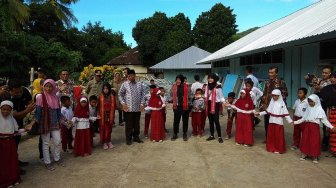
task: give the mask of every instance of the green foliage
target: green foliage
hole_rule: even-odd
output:
[[[93,24],[90,22],[85,26],[83,28],[81,32],[75,29],[68,30],[67,36],[64,41],[70,49],[76,50],[80,50],[82,52],[84,61],[83,60],[83,65],[93,64],[94,66],[98,66],[106,64],[109,61],[129,49],[125,42],[123,38],[123,34],[120,32],[114,32],[110,29],[106,29],[102,26],[100,22],[97,22]]]
[[[1,0],[0,3],[0,11],[1,17],[5,18],[4,22],[1,19],[2,29],[3,30],[5,25],[6,30],[20,30],[21,26],[26,22],[29,17],[29,9],[27,5],[21,0]]]
[[[174,17],[168,18],[165,13],[159,12],[155,12],[151,17],[137,21],[136,25],[133,29],[132,35],[136,42],[137,42],[141,57],[146,66],[151,66],[189,47],[193,44],[192,36],[191,31],[191,24],[189,19],[184,14],[180,13]]]
[[[212,7],[210,11],[204,12],[197,18],[196,23],[193,29],[194,39],[196,44],[201,48],[210,52],[214,52],[233,42],[231,37],[237,32],[236,16],[233,11],[230,7],[225,7],[223,4],[219,3]]]
[[[255,27],[251,28],[245,31],[241,32],[238,33],[232,36],[232,40],[234,41],[238,40],[243,37],[249,34],[258,29],[260,28],[258,27]]]
[[[81,31],[76,28],[71,28],[56,9],[61,9],[67,11],[59,5],[68,6],[78,0],[65,0],[59,1],[53,0],[49,1],[43,0],[33,0],[28,6],[30,16],[22,26],[21,24],[19,30],[14,31],[8,10],[8,4],[0,3],[0,76],[15,77],[27,80],[30,67],[40,67],[47,70],[47,75],[52,78],[58,79],[58,72],[62,69],[68,69],[78,80],[79,74],[83,67],[89,64],[96,66],[102,65],[129,49],[124,40],[122,32],[114,32],[110,29],[105,29],[99,22],[93,24],[89,22]],[[73,22],[72,18],[68,18]]]

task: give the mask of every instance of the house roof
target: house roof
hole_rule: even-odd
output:
[[[282,48],[289,46],[300,45],[329,39],[336,38],[336,5],[335,0],[322,0],[297,11],[287,16],[262,27],[231,44],[215,52],[211,55],[197,62],[197,64],[207,64],[212,62],[245,55],[255,53]]]
[[[212,54],[208,52],[195,46],[192,46],[180,52],[161,62],[149,68],[152,69],[210,69],[212,65],[196,65],[195,63],[204,58]]]
[[[143,63],[140,59],[139,56],[139,52],[137,47],[130,49],[130,50],[115,58],[111,60],[106,64],[110,65],[143,65]]]

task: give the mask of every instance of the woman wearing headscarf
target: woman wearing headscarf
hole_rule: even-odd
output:
[[[292,123],[293,122],[290,116],[285,103],[282,98],[281,91],[278,89],[274,89],[272,92],[272,98],[268,107],[265,111],[258,113],[255,114],[258,115],[266,115],[266,114],[270,115],[269,124],[267,132],[266,148],[268,152],[272,152],[277,154],[281,154],[286,152],[286,146],[284,133],[284,129],[283,124],[284,126],[283,118],[285,118],[288,123]]]
[[[321,153],[321,142],[320,127],[321,123],[322,123],[333,131],[336,130],[335,129],[328,120],[326,115],[321,105],[320,100],[318,96],[313,94],[308,97],[308,101],[309,105],[302,118],[294,122],[295,125],[302,124],[303,128],[303,133],[301,142],[300,146],[300,150],[302,153],[300,160],[304,160],[308,157],[312,157],[314,163],[318,163],[318,158]]]
[[[208,83],[205,90],[206,106],[206,115],[208,116],[210,128],[210,133],[211,135],[205,140],[210,141],[215,139],[214,134],[214,127],[216,124],[216,128],[218,137],[218,142],[223,144],[223,140],[221,136],[221,129],[219,121],[219,117],[220,107],[225,100],[222,90],[221,86],[220,86],[216,83],[219,81],[219,77],[216,74],[212,73],[208,75]]]
[[[60,150],[61,152],[60,122],[63,121],[63,117],[61,113],[60,101],[56,94],[57,92],[55,81],[51,79],[46,79],[43,84],[43,92],[37,96],[36,103],[36,109],[35,118],[37,122],[39,122],[42,140],[43,156],[45,166],[48,170],[52,171],[55,169],[51,163],[49,149],[50,136],[52,136],[54,144],[54,161],[60,166],[65,167],[64,163],[61,159]]]

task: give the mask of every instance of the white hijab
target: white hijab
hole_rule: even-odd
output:
[[[273,101],[275,100],[272,98],[270,103],[267,109],[267,112],[276,115],[288,115],[289,113],[286,106],[285,102],[284,102],[282,97],[281,92],[279,89],[275,89],[272,91],[272,95],[278,95],[279,97],[277,101]]]
[[[306,111],[303,116],[303,119],[306,121],[319,119],[326,118],[326,115],[321,105],[321,103],[319,97],[315,94],[313,94],[309,96],[308,99],[312,100],[315,104],[312,108],[309,104]]]
[[[18,125],[16,121],[13,116],[13,110],[9,116],[5,117],[4,118],[1,112],[0,113],[0,133],[5,134],[12,134],[16,131],[18,131]],[[0,109],[4,106],[6,105],[11,107],[13,109],[13,103],[11,101],[7,100],[3,101],[2,101],[0,105]]]

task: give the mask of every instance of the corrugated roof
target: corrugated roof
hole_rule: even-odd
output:
[[[138,47],[136,47],[127,51],[121,55],[111,60],[106,64],[110,65],[144,65],[144,64],[140,59],[139,54]]]
[[[336,0],[322,0],[309,6],[299,10],[283,18],[264,26],[229,45],[215,52],[211,55],[199,61],[197,64],[209,63],[243,55],[250,53],[260,52],[272,49],[293,45],[298,45],[330,38],[336,37]],[[323,33],[324,39],[322,36]]]
[[[149,68],[152,69],[210,69],[212,65],[195,65],[195,63],[204,58],[212,54],[208,52],[195,46],[192,46],[175,55]]]

